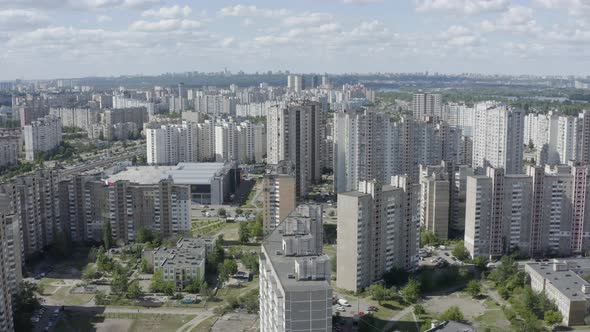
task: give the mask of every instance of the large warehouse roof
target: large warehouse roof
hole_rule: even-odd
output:
[[[180,163],[175,166],[131,166],[120,172],[110,176],[105,180],[108,182],[114,182],[122,180],[126,180],[132,182],[142,184],[152,184],[157,183],[162,179],[172,177],[174,183],[181,184],[210,184],[212,178],[216,176],[224,174],[231,164],[217,163]]]

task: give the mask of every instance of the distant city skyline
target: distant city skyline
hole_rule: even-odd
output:
[[[127,0],[0,0],[0,80],[70,78],[94,76],[155,75],[162,73],[195,71],[210,72],[226,68],[231,71],[259,72],[272,71],[349,73],[390,72],[437,72],[451,74],[470,72],[486,74],[587,75],[590,62],[590,23],[587,18],[590,8],[583,0],[413,0],[397,1],[371,0],[308,0],[281,2],[267,0],[247,1]]]

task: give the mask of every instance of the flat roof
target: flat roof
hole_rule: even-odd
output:
[[[160,180],[172,177],[175,184],[210,184],[211,180],[216,176],[223,174],[225,169],[230,167],[230,164],[220,163],[180,163],[175,166],[129,166],[123,171],[111,175],[105,179],[107,182],[128,181],[140,184],[157,184]]]
[[[563,294],[573,301],[584,301],[588,298],[590,298],[590,294],[583,294],[582,286],[590,287],[590,284],[573,271],[569,269],[558,271],[553,270],[553,263],[544,262],[542,263],[527,263],[526,265],[546,280],[546,282],[551,284]]]
[[[296,275],[295,270],[295,263],[297,259],[313,257],[317,259],[330,259],[325,254],[310,256],[285,256],[283,252],[283,234],[286,228],[285,220],[288,218],[309,218],[300,214],[295,210],[275,228],[271,234],[267,236],[263,242],[262,246],[269,258],[270,263],[275,271],[283,288],[287,291],[309,291],[331,289],[330,280],[298,280],[295,278],[289,278],[289,275]],[[283,253],[278,255],[277,252]]]

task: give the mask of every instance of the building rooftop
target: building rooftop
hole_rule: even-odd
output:
[[[324,290],[330,288],[330,272],[329,257],[321,253],[317,254],[289,256],[286,256],[283,245],[284,238],[291,237],[283,234],[289,233],[289,229],[287,219],[292,218],[301,220],[310,219],[310,217],[303,215],[299,209],[294,211],[277,226],[270,235],[267,236],[263,242],[262,249],[268,257],[273,268],[278,276],[283,289],[291,291],[303,291]],[[296,269],[296,261],[305,259],[322,263],[328,263],[327,270],[323,275],[324,279],[298,280]],[[298,233],[297,236],[310,236],[309,232],[305,234]],[[318,217],[321,225],[321,210]]]
[[[427,330],[426,332],[475,332],[475,329],[470,325],[462,323],[455,321],[444,321],[433,327],[432,328]]]
[[[587,291],[590,293],[590,284],[569,268],[565,262],[538,262],[533,263],[526,263],[527,266],[545,279],[546,283],[550,283],[564,295],[573,301],[584,301],[588,298],[590,298],[590,294],[585,293],[583,288],[587,288]]]
[[[209,184],[214,177],[222,175],[231,164],[219,163],[180,163],[175,166],[131,166],[120,172],[108,176],[105,180],[112,183],[123,180],[141,184],[153,184],[157,183],[161,180],[171,177],[176,184]]]

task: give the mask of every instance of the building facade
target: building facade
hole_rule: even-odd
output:
[[[375,182],[359,182],[359,191],[342,193],[338,195],[337,256],[347,258],[337,265],[337,287],[356,292],[368,287],[372,283],[381,279],[383,274],[395,267],[410,271],[414,269],[417,263],[419,219],[420,215],[418,202],[420,193],[420,185],[407,183],[407,177],[393,177],[391,185],[381,185]]]
[[[276,227],[265,239],[262,244],[262,252],[260,256],[260,331],[265,332],[293,332],[298,331],[327,332],[332,331],[332,290],[330,284],[331,265],[329,257],[323,254],[322,247],[322,206],[301,205]]]
[[[31,122],[29,125],[25,125],[23,131],[25,146],[25,156],[27,161],[34,161],[38,153],[51,151],[57,147],[63,142],[62,135],[62,126],[58,117],[51,115],[49,115]]]

